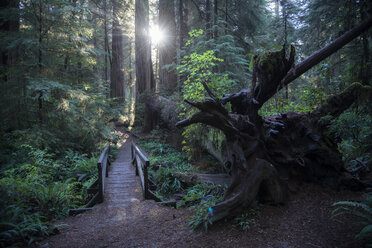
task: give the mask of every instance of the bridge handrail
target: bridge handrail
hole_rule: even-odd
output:
[[[110,165],[109,156],[110,148],[110,144],[108,144],[105,148],[101,154],[99,159],[97,163],[98,177],[98,182],[99,186],[98,197],[97,202],[102,203],[104,199],[104,192],[105,178],[108,177],[108,166]]]
[[[139,147],[133,142],[132,143],[131,147],[132,163],[134,167],[135,165],[136,171],[136,175],[140,177],[142,189],[143,189],[144,198],[147,199],[151,199],[157,201],[162,201],[150,190],[149,186],[148,169],[150,165],[150,163],[148,159],[143,153]]]
[[[101,154],[97,163],[97,166],[98,178],[87,190],[88,194],[95,194],[83,208],[74,209],[70,209],[69,212],[70,215],[78,214],[91,209],[97,203],[102,203],[104,200],[104,192],[105,178],[108,177],[108,168],[110,164],[109,156],[110,148],[110,143],[108,143]]]

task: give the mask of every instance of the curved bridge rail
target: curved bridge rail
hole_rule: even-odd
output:
[[[103,152],[101,154],[97,164],[98,176],[98,181],[99,185],[98,196],[97,202],[101,203],[104,199],[104,192],[105,178],[108,177],[108,168],[110,164],[109,157],[110,148],[110,144],[108,144],[105,148]]]
[[[110,148],[110,144],[111,143],[107,144],[105,148],[101,154],[97,164],[98,179],[87,189],[87,193],[91,195],[92,194],[94,195],[93,196],[89,202],[82,208],[76,209],[70,209],[69,212],[70,215],[76,214],[89,210],[97,203],[102,203],[104,200],[104,190],[105,180],[107,176],[108,178],[108,168],[110,164],[109,156]]]
[[[142,152],[138,146],[133,142],[132,143],[131,147],[132,163],[134,167],[135,165],[136,171],[136,175],[140,177],[142,189],[143,189],[144,198],[147,199],[151,199],[157,201],[161,201],[152,190],[154,187],[153,183],[149,180],[148,173],[148,168],[150,165],[150,163],[148,159]]]

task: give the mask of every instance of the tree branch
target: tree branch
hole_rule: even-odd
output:
[[[335,40],[325,47],[319,50],[307,58],[288,72],[286,76],[282,79],[281,84],[282,87],[290,83],[317,64],[340,49],[362,33],[366,31],[371,27],[372,23],[372,16],[370,18],[363,22]]]
[[[365,86],[359,83],[354,83],[351,85],[342,92],[327,99],[326,103],[315,110],[313,114],[319,115],[320,117],[328,115],[332,115],[332,117],[337,117],[352,105],[356,101],[359,99],[363,100],[372,99],[372,86]]]
[[[176,123],[176,127],[180,128],[188,126],[196,123],[200,123],[208,125],[216,128],[219,129],[228,134],[239,134],[239,130],[236,129],[230,122],[225,119],[220,118],[219,116],[215,115],[205,112],[198,112],[191,117],[187,119],[180,121]]]

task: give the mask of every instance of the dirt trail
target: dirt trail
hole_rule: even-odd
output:
[[[175,236],[182,235],[182,232],[189,233],[189,230],[185,227],[183,218],[178,218],[181,213],[175,210],[160,206],[152,201],[144,201],[139,178],[135,176],[135,168],[130,164],[131,158],[130,149],[131,139],[128,135],[124,135],[123,143],[119,151],[118,157],[112,164],[109,169],[109,175],[106,180],[105,191],[105,199],[103,203],[98,205],[92,210],[79,215],[64,219],[60,222],[67,224],[69,226],[61,228],[60,234],[51,237],[40,244],[41,247],[65,247],[67,248],[80,247],[156,247],[169,245],[171,240],[171,236]],[[172,229],[166,230],[168,225],[178,226],[177,230]],[[157,239],[163,235],[167,235],[167,239],[162,241]],[[182,211],[183,214],[189,211]]]
[[[251,247],[258,248],[262,247],[273,248],[341,247],[345,248],[362,247],[361,243],[353,239],[359,228],[352,217],[343,217],[336,220],[330,220],[330,212],[333,208],[332,203],[336,201],[360,199],[360,193],[346,191],[336,192],[324,189],[318,186],[304,184],[299,193],[293,195],[287,204],[283,206],[273,206],[265,205],[260,208],[261,215],[254,226],[247,231],[243,231],[233,226],[232,222],[220,222],[213,226],[207,233],[200,231],[192,232],[186,225],[188,218],[192,212],[188,210],[181,210],[160,206],[153,201],[143,200],[139,178],[135,176],[135,170],[130,164],[130,143],[131,139],[128,135],[124,135],[123,145],[120,149],[118,157],[110,168],[105,191],[105,202],[98,205],[92,210],[76,216],[65,218],[60,222],[69,225],[60,229],[60,234],[51,237],[39,243],[39,247],[46,248],[63,247],[70,248],[121,247],[213,247]]]

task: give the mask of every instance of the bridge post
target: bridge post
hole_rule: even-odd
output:
[[[149,187],[148,176],[148,168],[150,164],[151,163],[147,160],[145,163],[144,168],[144,198],[146,199],[150,199],[148,188]]]
[[[98,203],[102,203],[103,201],[103,185],[102,170],[102,166],[101,162],[99,162],[97,163],[98,175],[98,197],[97,201]]]

